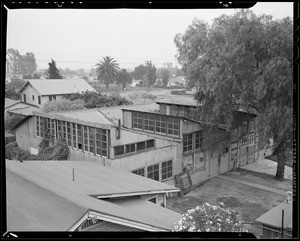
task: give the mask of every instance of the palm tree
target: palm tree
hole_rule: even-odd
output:
[[[96,64],[96,68],[95,70],[98,80],[101,80],[101,83],[104,83],[106,86],[107,89],[110,83],[111,85],[114,81],[115,77],[118,73],[120,69],[118,64],[117,61],[112,58],[108,56],[105,57],[104,57]]]

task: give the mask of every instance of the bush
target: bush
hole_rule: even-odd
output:
[[[182,219],[175,225],[173,231],[176,232],[248,232],[244,228],[240,221],[239,211],[232,209],[226,209],[222,207],[218,206],[214,206],[206,203],[201,206],[198,206],[194,209],[189,210],[184,214]],[[223,202],[219,204],[223,207]]]
[[[84,102],[84,107],[87,108],[96,108],[113,106],[126,105],[130,105],[133,103],[132,102],[123,97],[122,97],[118,94],[102,94],[97,92],[91,91],[86,91],[81,94],[79,93],[69,95],[67,98],[72,101],[77,100],[83,100]]]
[[[67,99],[63,99],[61,100],[53,100],[44,104],[42,108],[42,111],[47,113],[48,112],[64,111],[71,110],[81,109],[85,108],[85,104],[83,100],[79,99],[74,100],[72,101]]]
[[[12,143],[8,143],[5,147],[5,157],[6,159],[10,159],[10,160],[12,159],[12,155],[14,148],[18,147],[18,146],[16,142],[10,142]]]

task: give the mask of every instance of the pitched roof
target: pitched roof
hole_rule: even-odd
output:
[[[93,194],[122,192],[128,195],[138,189],[137,196],[140,191],[152,190],[161,191],[173,190],[177,191],[179,189],[137,175],[107,167],[103,167],[99,164],[91,163],[82,161],[27,161],[23,162],[6,160],[7,175],[7,201],[8,209],[7,211],[8,229],[16,231],[29,230],[58,231],[70,230],[82,217],[90,211],[92,211],[98,215],[104,215],[112,218],[112,223],[115,218],[122,220],[136,223],[153,229],[164,230],[169,230],[174,222],[179,221],[176,215],[172,215],[168,224],[165,223],[164,218],[160,218],[161,214],[157,213],[155,217],[138,213],[121,205],[95,198]],[[75,181],[72,180],[72,168],[75,168]]]
[[[277,228],[281,228],[282,226],[282,210],[284,210],[284,223],[283,227],[286,229],[292,229],[292,203],[286,202],[284,202],[280,204],[267,212],[258,218],[257,217],[256,222],[262,223],[262,224],[270,226]]]
[[[159,104],[164,104],[179,105],[188,106],[197,107],[197,102],[192,95],[165,95],[159,99],[159,100],[155,102]]]
[[[7,108],[16,104],[22,101],[20,100],[15,100],[7,98],[5,98],[5,108]]]
[[[20,92],[29,84],[38,91],[40,95],[58,95],[63,94],[80,93],[86,91],[96,91],[93,87],[89,85],[86,81],[80,78],[77,78],[73,79],[29,79],[19,91]]]
[[[16,114],[20,114],[26,116],[31,116],[33,115],[33,111],[38,111],[39,109],[38,107],[28,106],[30,107],[20,108],[16,109],[8,110],[8,112]]]

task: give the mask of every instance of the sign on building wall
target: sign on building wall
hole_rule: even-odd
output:
[[[184,156],[182,162],[183,166],[183,170],[186,171],[193,171],[193,166],[194,168],[193,161],[193,155],[191,154],[192,155]]]
[[[195,153],[195,171],[197,171],[201,170],[205,168],[205,164],[203,152],[199,152],[201,153]]]
[[[180,189],[180,195],[182,196],[190,191],[192,187],[192,183],[190,175],[188,171],[180,174],[175,175],[176,186]]]

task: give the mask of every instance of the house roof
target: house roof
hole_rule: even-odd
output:
[[[39,109],[38,107],[28,106],[30,107],[21,108],[23,107],[16,109],[8,110],[8,112],[16,114],[20,114],[26,116],[31,116],[33,115],[33,111],[38,111]]]
[[[292,203],[286,202],[284,202],[280,204],[267,212],[255,220],[258,222],[268,226],[271,226],[277,228],[281,228],[282,226],[282,210],[284,210],[284,223],[283,227],[286,229],[292,229]]]
[[[97,215],[102,215],[115,219],[131,222],[160,230],[170,230],[174,222],[179,221],[179,219],[170,219],[168,224],[165,223],[163,215],[160,219],[161,214],[157,213],[155,217],[135,212],[131,209],[118,204],[95,198],[95,194],[104,193],[109,194],[116,193],[124,193],[129,195],[138,189],[136,195],[142,191],[151,190],[164,191],[168,190],[177,191],[178,189],[168,185],[161,183],[130,173],[107,167],[103,167],[99,164],[81,161],[25,161],[23,162],[6,160],[7,175],[7,200],[8,212],[7,210],[8,229],[16,231],[31,230],[56,231],[64,231],[69,230],[86,214],[91,211]],[[74,168],[75,180],[72,180],[72,168]]]
[[[20,100],[15,100],[7,98],[5,98],[5,108],[7,108],[16,104],[22,101]]]
[[[175,95],[165,95],[157,101],[155,102],[158,104],[164,104],[177,105],[188,106],[197,107],[197,102],[195,101],[193,96],[179,95],[173,96]]]
[[[49,161],[41,162],[30,161],[23,165],[22,175],[26,177],[33,176],[39,176],[39,173],[44,173],[41,175],[41,180],[35,180],[40,183],[54,182],[53,177],[56,181],[58,180],[68,186],[70,181],[72,181],[72,169],[74,169],[76,182],[71,182],[72,186],[68,189],[78,189],[86,195],[90,195],[99,197],[126,196],[138,195],[136,193],[150,193],[173,192],[177,192],[179,189],[175,187],[130,173],[130,172],[109,167],[104,167],[99,164],[91,163],[93,162],[75,161],[60,161],[59,163],[56,161]],[[11,167],[19,166],[17,161],[12,163],[9,163]],[[91,182],[95,185],[90,185]]]
[[[20,92],[29,84],[38,91],[40,95],[58,95],[63,94],[80,93],[86,91],[96,91],[93,87],[89,85],[86,81],[80,78],[75,78],[73,79],[42,79],[44,80],[38,79],[31,79],[27,80],[27,81],[19,91]]]

